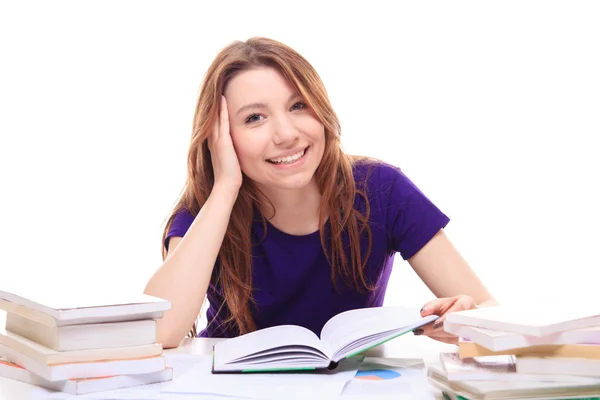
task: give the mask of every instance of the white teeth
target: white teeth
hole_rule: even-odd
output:
[[[305,153],[305,150],[303,150],[291,156],[277,158],[269,159],[270,162],[279,164],[282,163],[292,163],[296,161],[302,157]]]

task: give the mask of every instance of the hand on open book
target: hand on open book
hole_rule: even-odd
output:
[[[443,328],[443,322],[446,314],[453,312],[477,308],[477,304],[473,298],[467,295],[458,295],[452,297],[442,298],[438,298],[425,304],[421,310],[421,316],[426,316],[434,314],[440,316],[437,320],[414,331],[415,335],[426,335],[433,339],[450,344],[458,344],[458,337],[452,334],[445,332]]]

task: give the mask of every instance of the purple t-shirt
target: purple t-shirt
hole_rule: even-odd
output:
[[[370,226],[372,234],[372,250],[365,271],[366,282],[375,282],[377,287],[374,291],[361,293],[339,281],[336,289],[331,279],[330,266],[323,251],[318,231],[304,236],[290,235],[279,230],[267,222],[266,238],[260,241],[264,233],[263,224],[258,217],[252,226],[253,253],[252,276],[253,294],[256,304],[251,306],[254,320],[258,329],[279,325],[290,324],[306,327],[318,335],[328,319],[343,311],[359,308],[382,306],[395,255],[398,251],[404,260],[408,259],[420,250],[438,231],[446,226],[449,220],[399,169],[385,163],[359,162],[353,168],[358,188],[365,179],[370,210]],[[223,326],[225,306],[219,316],[215,316],[223,301],[222,290],[212,281],[207,292],[209,307],[206,314],[209,325],[198,335],[204,337],[231,337],[236,334]],[[194,218],[188,211],[181,211],[175,218],[165,241],[166,246],[170,237],[185,235]],[[363,196],[356,195],[355,207],[362,212],[365,208]],[[367,239],[363,239],[361,243],[364,250],[367,246]],[[347,244],[349,239],[345,235],[343,239]],[[325,232],[329,231],[326,223]]]

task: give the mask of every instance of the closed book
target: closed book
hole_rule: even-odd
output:
[[[461,338],[458,344],[460,357],[465,358],[508,355],[523,356],[552,357],[586,358],[591,359],[600,359],[600,345],[586,345],[582,344],[576,345],[544,345],[498,351],[492,351],[478,344]]]
[[[71,351],[95,349],[102,349],[148,345],[156,342],[156,319],[103,323],[57,326],[49,326],[14,313],[8,313],[6,319],[6,330],[17,334],[56,351]]]
[[[171,306],[170,301],[143,294],[119,295],[112,295],[104,290],[99,292],[88,288],[68,288],[60,289],[43,292],[36,291],[26,292],[13,292],[0,290],[0,309],[13,313],[49,326],[58,326],[110,322],[117,322],[146,319],[154,319],[161,318],[164,311],[170,310]]]
[[[27,370],[49,381],[56,381],[72,379],[91,378],[95,378],[118,375],[125,375],[147,373],[162,371],[167,367],[165,361],[164,356],[158,356],[135,359],[114,360],[57,364],[47,364],[39,362],[24,354],[4,345],[0,344],[0,357],[21,366]]]
[[[433,387],[447,393],[451,393],[457,398],[473,400],[513,400],[517,399],[546,400],[562,400],[583,398],[587,399],[600,397],[600,382],[591,381],[587,382],[539,381],[513,381],[509,382],[502,380],[472,380],[450,381],[445,377],[445,373],[442,366],[431,365],[427,371],[428,378]]]
[[[173,371],[170,367],[160,371],[130,375],[117,375],[104,377],[92,378],[72,379],[56,381],[49,381],[16,364],[9,361],[0,359],[0,376],[22,382],[57,391],[67,393],[74,395],[79,395],[119,389],[136,386],[168,381],[172,379],[173,375]]]
[[[516,369],[518,373],[556,374],[564,374],[584,376],[592,376],[600,379],[600,360],[596,359],[571,358],[559,357],[542,357],[516,356]]]
[[[476,343],[492,351],[501,351],[510,349],[523,348],[534,346],[547,345],[591,344],[600,344],[600,326],[594,326],[588,328],[558,332],[548,335],[539,337],[509,332],[479,328],[471,326],[452,323],[444,320],[444,330],[447,332]]]
[[[542,374],[520,373],[516,373],[516,358],[513,356],[489,356],[469,358],[461,358],[458,353],[450,353],[446,352],[440,354],[440,358],[443,369],[444,376],[449,381],[502,381],[507,383],[519,381],[540,382],[569,382],[592,383],[600,383],[600,378],[559,374]]]
[[[574,330],[600,326],[600,307],[586,307],[562,309],[556,309],[552,308],[540,309],[536,307],[528,308],[524,306],[493,306],[453,312],[446,316],[446,321],[453,324],[458,324],[499,331],[509,332],[538,337],[546,336],[570,330]]]
[[[42,364],[53,364],[76,363],[96,361],[106,361],[122,359],[133,359],[150,357],[162,354],[162,345],[157,343],[147,345],[130,347],[99,349],[68,351],[57,351],[46,347],[3,328],[0,328],[0,344],[13,349],[21,353]]]

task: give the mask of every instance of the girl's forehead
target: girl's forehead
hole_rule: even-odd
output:
[[[272,68],[266,68],[253,69],[241,72],[232,78],[225,89],[225,95],[238,97],[240,96],[273,95],[285,92],[296,92],[295,88],[288,82],[280,72]]]

